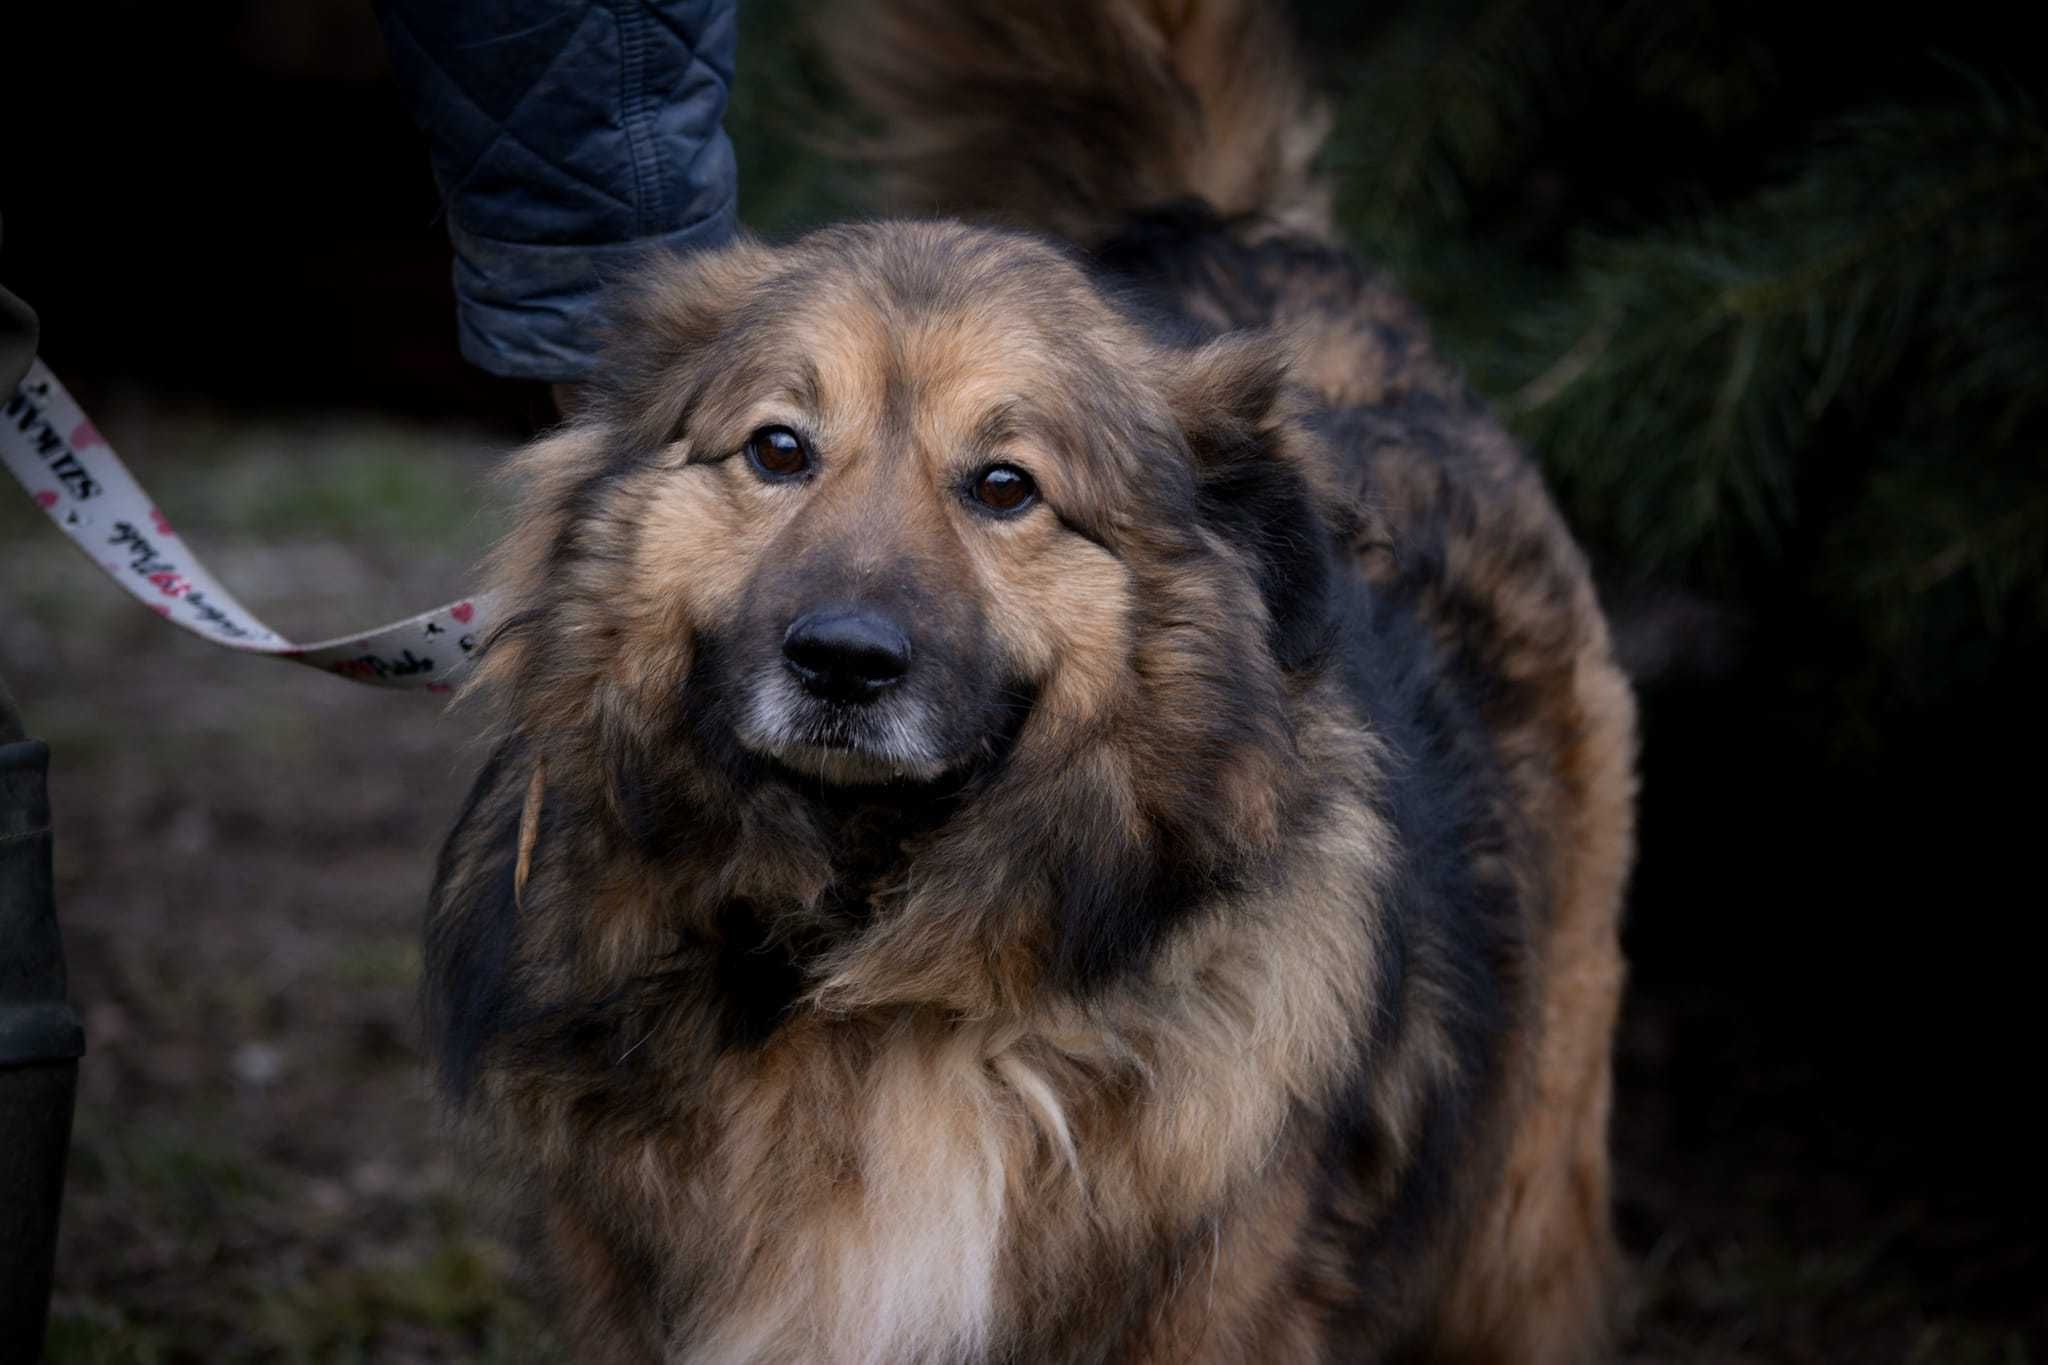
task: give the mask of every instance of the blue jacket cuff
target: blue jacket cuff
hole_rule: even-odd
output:
[[[586,378],[595,369],[607,294],[648,258],[717,248],[729,242],[736,232],[736,204],[730,202],[714,215],[665,235],[603,245],[514,243],[478,238],[450,223],[456,255],[454,270],[459,338],[463,355],[478,367],[505,377],[569,383]]]

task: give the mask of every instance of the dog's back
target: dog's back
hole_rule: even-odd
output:
[[[1429,688],[1418,745],[1458,745],[1459,709],[1470,707],[1486,753],[1472,757],[1501,847],[1452,851],[1511,880],[1525,942],[1503,967],[1515,1029],[1490,1126],[1507,1142],[1497,1178],[1467,1194],[1475,1203],[1417,1342],[1434,1357],[1546,1362],[1585,1358],[1605,1336],[1616,1257],[1610,1229],[1607,1140],[1611,1045],[1624,975],[1617,934],[1633,844],[1635,726],[1632,693],[1616,666],[1586,564],[1528,461],[1433,347],[1414,305],[1343,249],[1330,217],[1331,193],[1314,166],[1328,123],[1277,0],[888,0],[849,10],[827,36],[838,74],[875,123],[866,148],[897,211],[960,213],[1048,232],[1081,246],[1093,268],[1159,328],[1201,338],[1244,328],[1277,331],[1293,349],[1292,380],[1313,394],[1333,478],[1358,514],[1352,549],[1363,584],[1346,637],[1353,673],[1382,704],[1389,688]],[[1411,1280],[1412,1268],[1378,1267],[1392,1285]],[[1427,640],[1391,642],[1412,622]]]

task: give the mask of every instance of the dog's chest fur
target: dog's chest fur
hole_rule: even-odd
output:
[[[690,1097],[650,1125],[647,1106],[628,1098],[601,1124],[554,1092],[530,1092],[529,1119],[552,1133],[543,1181],[576,1190],[577,1215],[636,1241],[637,1260],[664,1268],[659,1352],[668,1360],[870,1363],[1000,1358],[1076,1312],[1120,1316],[1137,1287],[1114,1268],[1164,1255],[1270,1161],[1305,1104],[1318,1104],[1334,1063],[1353,1052],[1370,947],[1328,899],[1300,940],[1218,922],[1187,935],[1161,963],[1155,989],[1094,1007],[1069,1004],[1000,1024],[915,1008],[840,1018],[801,1006],[760,1041],[730,1046],[705,1070],[699,1020],[671,1015],[615,1068],[637,1076],[626,1089]],[[1363,810],[1352,806],[1308,841],[1326,855],[1302,864],[1313,878],[1358,878],[1375,840]],[[598,1077],[584,1098],[622,1094]]]
[[[1041,1120],[1009,1077],[1021,1078],[1047,1103],[1051,1093],[981,1029],[944,1029],[907,1019],[879,1027],[792,1025],[754,1054],[736,1057],[712,1085],[711,1148],[679,1169],[673,1146],[651,1140],[645,1161],[656,1188],[674,1186],[694,1208],[692,1260],[703,1277],[688,1315],[677,1322],[670,1346],[682,1359],[883,1362],[978,1358],[988,1345],[1001,1309],[996,1288],[1016,1170],[1031,1168]]]

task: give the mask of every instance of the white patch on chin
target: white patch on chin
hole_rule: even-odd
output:
[[[746,749],[772,758],[790,769],[835,785],[865,785],[893,781],[930,781],[942,775],[951,764],[932,744],[925,703],[884,698],[841,726],[820,710],[779,668],[763,674],[737,736]],[[844,728],[854,732],[842,739],[831,731]]]

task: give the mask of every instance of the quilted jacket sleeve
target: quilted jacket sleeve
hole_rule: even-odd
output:
[[[725,243],[736,229],[736,169],[721,122],[735,65],[735,0],[379,0],[377,9],[398,80],[427,136],[454,246],[459,334],[465,356],[495,374],[560,382],[584,378],[594,364],[596,307],[605,285],[648,251],[698,249]]]

